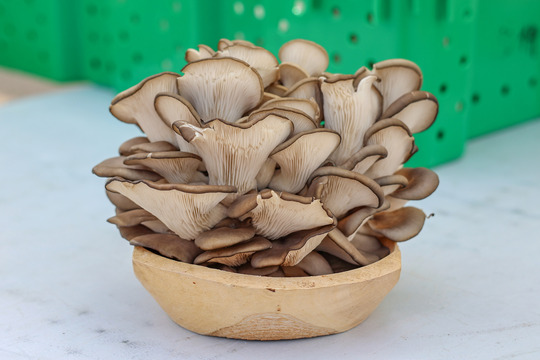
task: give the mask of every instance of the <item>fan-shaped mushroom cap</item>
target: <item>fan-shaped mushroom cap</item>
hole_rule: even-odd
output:
[[[145,226],[141,225],[137,225],[135,226],[117,226],[121,236],[125,239],[129,241],[139,236],[153,234],[155,233],[150,229]]]
[[[136,246],[141,246],[153,250],[166,257],[187,263],[192,263],[196,256],[198,256],[202,251],[191,241],[183,239],[174,234],[149,234],[138,236],[130,240],[130,244]]]
[[[209,184],[214,185],[231,185],[236,186],[240,195],[257,188],[256,177],[274,148],[288,137],[292,130],[292,122],[282,117],[274,115],[268,115],[265,119],[239,124],[229,124],[220,120],[215,120],[207,124],[206,128],[198,128],[184,122],[178,122],[174,124],[173,128],[195,147],[205,163],[209,177]]]
[[[278,53],[278,56],[282,62],[290,62],[296,64],[302,68],[311,76],[317,76],[324,72],[327,68],[329,63],[329,59],[328,54],[324,48],[315,42],[301,39],[296,39],[285,43],[281,47]]]
[[[375,255],[364,252],[357,249],[339,229],[333,229],[321,243],[317,249],[317,250],[329,253],[343,260],[351,263],[355,263],[359,265],[368,265],[380,259]]]
[[[260,109],[252,112],[246,120],[246,122],[257,121],[262,119],[266,117],[271,114],[277,115],[286,118],[292,122],[294,128],[292,132],[291,131],[291,136],[303,132],[315,129],[317,126],[313,119],[305,113],[300,110],[295,109],[291,108],[285,108],[275,107],[273,108]]]
[[[127,156],[133,154],[134,152],[130,149],[136,145],[145,144],[149,143],[149,141],[147,137],[143,136],[138,136],[140,137],[135,137],[128,140],[122,143],[119,148],[119,155],[123,156]]]
[[[364,144],[369,145],[376,144],[384,146],[388,152],[387,156],[378,160],[367,170],[366,175],[375,178],[393,174],[397,169],[411,157],[415,150],[414,140],[407,126],[397,119],[386,119],[376,122],[366,133],[364,139]]]
[[[296,265],[310,275],[313,276],[332,274],[333,270],[327,260],[320,254],[315,251],[313,251],[308,254]]]
[[[115,216],[108,219],[107,221],[118,226],[134,226],[139,225],[146,221],[150,221],[158,219],[146,210],[139,208],[119,213]]]
[[[256,237],[250,240],[229,247],[206,251],[197,256],[194,261],[195,264],[201,264],[207,262],[212,262],[219,263],[230,266],[238,266],[246,263],[254,252],[265,250],[269,248],[273,245],[270,241],[262,237]]]
[[[271,276],[271,275],[279,270],[279,266],[272,266],[264,268],[254,268],[249,262],[238,267],[238,273],[247,274],[247,275],[264,276]]]
[[[321,242],[330,230],[334,229],[334,224],[331,224],[311,229],[303,230],[292,233],[284,237],[272,242],[272,248],[254,254],[251,259],[251,265],[256,268],[280,265],[285,266],[293,266],[299,263],[304,257],[315,249]]]
[[[192,153],[176,151],[169,151],[171,152],[141,153],[128,156],[123,163],[127,165],[141,165],[151,169],[166,179],[170,183],[180,183],[203,182],[207,182],[207,177],[197,170],[201,165],[202,161],[200,157]]]
[[[229,208],[228,213],[229,217],[238,217],[242,220],[250,218],[257,233],[271,240],[275,240],[297,231],[315,228],[330,224],[334,224],[334,219],[330,213],[324,208],[320,200],[284,193],[278,194],[271,190],[265,190],[257,194],[247,195],[238,199]]]
[[[407,93],[420,89],[423,81],[423,76],[419,67],[413,62],[403,59],[390,59],[374,64],[372,72],[380,78],[380,82],[375,83],[375,86],[381,91],[383,98],[383,112],[400,97]]]
[[[161,92],[177,92],[176,80],[179,74],[170,72],[165,72],[147,78],[137,85],[118,94],[112,101],[110,107],[110,112],[118,119],[124,122],[138,124],[147,136],[150,141],[166,141],[172,144],[176,144],[174,132],[162,122],[154,108],[154,99],[156,95]]]
[[[201,44],[199,45],[198,46],[198,50],[193,49],[191,48],[186,51],[185,55],[185,59],[187,62],[191,62],[202,59],[207,58],[214,56],[215,52],[213,49],[206,45],[202,44]]]
[[[178,150],[175,146],[170,143],[166,141],[159,141],[155,142],[142,143],[134,145],[130,148],[130,154],[143,153],[163,152],[172,151],[176,151]]]
[[[237,43],[238,44],[232,44],[216,53],[215,57],[230,57],[240,59],[253,67],[258,72],[262,79],[265,88],[279,79],[278,61],[271,52],[261,47],[254,46],[253,44],[249,45]]]
[[[176,234],[185,239],[192,240],[202,232],[208,230],[221,220],[226,217],[226,208],[219,203],[229,194],[235,192],[236,188],[229,186],[195,185],[177,184],[159,184],[147,181],[140,181],[130,182],[116,177],[106,183],[106,188],[111,191],[117,192],[127,197],[140,206],[154,215]]]
[[[293,63],[287,62],[282,62],[279,66],[280,81],[285,87],[289,88],[298,82],[304,79],[309,77],[309,75],[304,69],[297,65]]]
[[[391,240],[398,242],[408,240],[417,235],[421,230],[424,224],[426,217],[425,213],[420,209],[413,207],[404,207],[392,212],[387,211],[376,214],[367,223],[373,231]]]
[[[358,173],[363,174],[378,160],[387,156],[388,152],[384,146],[376,144],[372,144],[363,147],[357,152],[350,157],[346,162],[341,165],[344,169],[350,170]]]
[[[321,113],[319,108],[316,102],[312,99],[283,98],[278,98],[267,101],[262,104],[260,108],[263,109],[279,107],[291,108],[299,110],[308,115],[317,125],[320,121],[321,117]]]
[[[265,88],[265,92],[263,96],[263,100],[264,102],[274,98],[280,98],[284,96],[288,92],[288,88],[282,85],[277,83],[273,83]]]
[[[276,163],[273,159],[269,158],[264,163],[256,177],[257,189],[260,190],[267,188],[274,174],[276,167]]]
[[[344,217],[338,221],[338,228],[345,236],[350,237],[355,234],[362,225],[373,215],[379,212],[386,210],[390,207],[390,202],[386,201],[379,207],[375,208],[364,206],[354,210]]]
[[[319,79],[314,77],[310,77],[297,82],[294,86],[287,90],[284,94],[279,96],[288,97],[302,99],[311,99],[315,101],[319,108],[319,110],[323,108],[321,91],[319,85]]]
[[[324,103],[323,107],[324,111],[325,127],[333,130],[342,135],[342,141],[339,147],[329,158],[339,165],[345,163],[354,154],[361,150],[363,143],[364,135],[368,129],[379,117],[381,113],[381,100],[373,84],[376,79],[376,76],[369,76],[361,81],[356,91],[353,86],[353,79],[334,82],[321,82],[321,88]]]
[[[391,104],[382,115],[382,118],[393,118],[398,119],[407,125],[413,134],[421,132],[429,128],[433,123],[438,113],[438,102],[433,94],[423,91],[413,91],[403,95]]]
[[[397,174],[389,175],[385,176],[375,179],[377,183],[383,190],[384,196],[394,193],[396,190],[405,188],[408,183],[407,177]]]
[[[262,100],[264,90],[262,80],[258,72],[246,63],[238,59],[225,57],[221,58],[211,58],[195,61],[188,64],[182,69],[184,75],[178,78],[178,91],[195,109],[200,116],[203,122],[218,118],[228,122],[236,122],[244,113],[258,105]]]
[[[172,129],[172,124],[177,121],[182,120],[196,126],[201,126],[201,120],[199,115],[190,103],[180,95],[171,93],[160,93],[155,97],[154,105],[157,113],[167,126]],[[196,149],[185,141],[182,137],[175,133],[176,143],[180,150],[193,153],[196,153]]]
[[[377,237],[367,235],[359,233],[358,232],[350,242],[358,249],[363,252],[373,254],[377,256],[381,259],[389,254],[390,250],[381,243]]]
[[[275,148],[270,157],[279,164],[280,169],[275,172],[273,177],[268,186],[274,190],[285,191],[291,193],[297,193],[304,187],[309,177],[328,157],[336,148],[339,145],[341,137],[336,132],[325,129],[317,129],[309,131],[302,132]]]
[[[195,244],[204,251],[215,250],[220,248],[227,247],[249,240],[255,236],[255,229],[252,227],[243,227],[237,228],[222,227],[209,230],[198,235],[195,239]]]
[[[252,43],[246,40],[239,39],[231,40],[224,38],[223,38],[218,41],[218,50],[223,50],[227,48],[236,44],[253,47],[255,47],[256,46]]]
[[[130,180],[142,180],[140,179],[155,181],[159,181],[162,177],[156,173],[144,167],[135,165],[127,165],[123,163],[126,158],[127,157],[121,156],[104,160],[93,168],[91,172],[100,177],[113,177],[118,176]]]
[[[114,205],[115,205],[118,210],[123,211],[127,211],[135,209],[140,208],[139,206],[126,197],[120,194],[106,190],[106,195],[110,202]]]
[[[367,176],[336,167],[327,167],[318,168],[312,175],[309,181],[311,185],[309,186],[308,194],[322,200],[320,201],[339,219],[352,209],[362,206],[366,206],[374,208],[380,207],[384,201],[383,191],[378,184]]]
[[[401,175],[407,178],[408,182],[407,186],[394,192],[391,196],[398,199],[411,200],[420,200],[425,198],[432,194],[435,191],[439,184],[439,179],[436,173],[429,169],[419,167],[421,168],[403,168],[396,172],[397,175]]]

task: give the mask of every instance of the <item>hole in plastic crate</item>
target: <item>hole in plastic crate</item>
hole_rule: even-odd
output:
[[[331,13],[332,11],[332,16],[337,19],[338,18],[341,16],[341,12],[339,8],[339,7],[336,6],[332,8]]]
[[[448,36],[444,36],[446,37],[443,37],[442,42],[443,47],[445,47],[445,48],[449,46],[450,42],[450,38]]]
[[[472,103],[475,104],[479,103],[480,99],[480,95],[477,93],[473,93],[471,99]]]
[[[373,59],[368,59],[367,61],[367,65],[369,69],[372,69],[374,65],[377,62]]]
[[[166,19],[162,19],[160,22],[160,28],[162,32],[167,32],[169,29],[170,25],[168,20]]]
[[[447,89],[447,85],[444,83],[442,83],[439,87],[439,92],[442,94],[446,93]]]
[[[86,8],[86,13],[89,15],[93,16],[97,14],[98,10],[98,8],[96,4],[89,4]]]
[[[125,31],[121,31],[118,36],[119,36],[120,41],[125,42],[129,40],[129,32],[124,30]]]
[[[289,29],[290,25],[288,20],[286,19],[281,19],[278,23],[278,30],[283,33],[286,33]]]
[[[100,68],[101,66],[101,60],[98,58],[92,58],[90,61],[90,67],[94,70],[96,70]]]
[[[459,63],[462,67],[463,66],[467,65],[468,60],[467,56],[463,55],[459,58]]]
[[[464,105],[462,101],[457,101],[455,105],[455,110],[456,112],[460,112],[463,111],[464,107]]]
[[[358,37],[355,33],[351,33],[353,34],[350,34],[349,39],[352,44],[357,44],[358,42]]]
[[[132,55],[132,59],[134,63],[141,63],[143,60],[143,56],[142,54],[137,52]]]
[[[472,13],[471,9],[467,8],[466,7],[463,11],[463,19],[467,20],[471,18],[472,17]]]
[[[136,24],[140,22],[140,18],[139,14],[138,14],[135,13],[130,16],[130,22],[134,24]]]
[[[233,10],[236,15],[241,15],[244,13],[245,7],[244,9],[244,4],[240,1],[238,1],[233,4]]]
[[[374,20],[374,16],[373,13],[369,12],[368,14],[367,12],[366,19],[369,24],[373,24]]]
[[[172,6],[172,8],[173,12],[178,13],[181,11],[182,7],[181,2],[179,1],[173,1]]]
[[[253,10],[254,17],[259,20],[265,19],[264,18],[266,14],[265,9],[263,5],[258,4],[258,5],[255,6]]]
[[[444,138],[444,131],[442,130],[438,130],[436,134],[436,138],[438,141],[442,141]]]
[[[334,62],[334,63],[338,64],[340,63],[342,59],[341,60],[341,55],[338,53],[334,53],[332,57],[332,58]]]
[[[292,13],[297,16],[299,16],[305,13],[306,9],[306,6],[304,1],[302,0],[296,0],[294,3],[292,10]]]
[[[537,79],[533,77],[530,77],[528,81],[528,85],[531,87],[535,87],[537,84]]]
[[[510,87],[507,85],[503,85],[500,90],[502,95],[504,96],[508,95],[510,91]]]
[[[34,41],[38,38],[38,34],[37,31],[33,30],[29,30],[26,35],[28,40],[30,41]]]

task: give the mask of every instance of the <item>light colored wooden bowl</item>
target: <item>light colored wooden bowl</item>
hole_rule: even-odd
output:
[[[155,254],[141,247],[135,247],[133,254],[134,272],[139,280],[171,318],[182,327],[200,334],[231,338],[253,340],[272,340],[306,338],[339,333],[355,327],[368,317],[398,281],[401,268],[401,256],[398,246],[389,242],[390,254],[376,263],[357,269],[331,275],[291,278],[277,278],[238,274],[175,261]]]

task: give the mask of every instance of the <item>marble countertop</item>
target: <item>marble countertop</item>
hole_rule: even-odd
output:
[[[105,219],[113,215],[113,209],[104,195],[103,180],[91,174],[91,168],[103,159],[115,155],[119,143],[139,133],[134,127],[114,120],[107,110],[113,94],[99,87],[82,86],[77,88],[11,102],[0,107],[0,172],[0,359],[246,359],[250,358],[311,359],[540,359],[540,273],[539,269],[540,234],[540,120],[533,121],[470,142],[465,156],[460,160],[436,168],[442,183],[435,195],[415,205],[435,215],[428,220],[422,233],[410,242],[401,245],[403,265],[400,281],[377,309],[363,324],[343,334],[304,340],[269,342],[252,342],[200,336],[183,329],[172,322],[131,273],[131,248]]]

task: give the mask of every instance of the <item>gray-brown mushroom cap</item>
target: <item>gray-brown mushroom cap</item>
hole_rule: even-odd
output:
[[[215,250],[220,248],[232,246],[249,240],[255,236],[255,229],[252,227],[241,227],[237,228],[222,227],[209,230],[198,235],[195,239],[195,244],[204,251]]]
[[[281,47],[279,51],[278,56],[282,62],[288,62],[296,64],[306,71],[311,76],[317,76],[323,73],[328,66],[329,62],[328,54],[324,48],[315,42],[301,39],[296,39],[285,43]]]
[[[135,165],[128,165],[124,164],[125,156],[120,156],[104,160],[93,168],[91,172],[100,177],[113,177],[118,176],[130,180],[142,180],[140,179],[155,181],[159,181],[162,177],[158,174],[144,167]]]
[[[229,186],[195,185],[179,184],[160,184],[147,181],[138,181],[132,182],[119,178],[113,178],[106,183],[106,190],[120,193],[154,215],[179,236],[188,240],[192,240],[202,232],[210,229],[221,220],[226,217],[226,208],[219,203],[231,193],[236,192],[236,188]]]
[[[227,122],[234,122],[241,118],[244,113],[261,103],[264,89],[262,79],[258,72],[243,61],[235,58],[223,57],[221,58],[212,58],[195,61],[188,64],[182,69],[184,75],[178,78],[178,90],[181,96],[191,103],[204,122],[216,119],[221,119]]]
[[[156,95],[161,92],[168,92],[177,93],[176,78],[180,75],[172,72],[165,72],[147,78],[140,83],[118,94],[112,101],[110,107],[110,112],[118,119],[124,122],[138,124],[150,141],[166,141],[175,144],[175,135],[173,131],[162,122],[154,108],[154,99]]]
[[[435,120],[438,113],[438,102],[433,94],[423,91],[413,91],[403,95],[391,104],[382,115],[382,118],[395,118],[400,120],[407,125],[413,134],[421,132],[429,128]]]
[[[425,198],[432,194],[437,188],[439,184],[439,179],[437,174],[429,169],[420,167],[418,168],[403,168],[396,172],[396,175],[402,175],[408,180],[407,185],[403,188],[395,191],[392,195],[395,198],[407,200],[420,200]]]
[[[229,247],[206,251],[197,256],[194,261],[195,264],[201,264],[207,262],[215,262],[230,266],[238,266],[246,263],[253,253],[267,249],[272,247],[272,243],[263,237],[256,237],[250,240]]]
[[[425,213],[420,209],[413,207],[404,207],[391,212],[382,212],[373,216],[368,222],[369,227],[375,232],[391,240],[399,242],[408,240],[417,235],[423,227],[426,217]]]
[[[196,256],[198,256],[202,251],[191,241],[183,239],[174,234],[147,234],[135,237],[130,240],[130,244],[136,246],[141,246],[153,250],[166,257],[187,263],[192,263]]]

